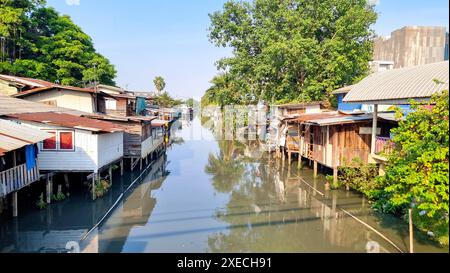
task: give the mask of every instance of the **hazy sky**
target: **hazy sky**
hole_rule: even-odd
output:
[[[207,37],[209,22],[208,14],[221,8],[226,0],[47,0],[48,4],[64,14],[70,15],[74,22],[82,27],[84,31],[92,37],[97,50],[108,58],[115,65],[118,72],[116,81],[118,85],[132,90],[147,91],[153,90],[153,78],[158,75],[163,76],[166,80],[169,93],[179,98],[195,97],[200,98],[209,86],[209,81],[217,73],[214,62],[221,58],[230,54],[230,49],[217,48],[209,42]],[[378,2],[377,9],[379,17],[374,29],[380,35],[389,35],[391,31],[406,25],[436,25],[448,27],[448,12],[449,4],[448,0],[371,0]]]

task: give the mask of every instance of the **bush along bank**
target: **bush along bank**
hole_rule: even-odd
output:
[[[427,234],[444,246],[448,246],[449,220],[448,215],[449,193],[449,126],[448,119],[449,109],[448,90],[440,94],[433,96],[429,104],[425,106],[412,102],[413,112],[407,115],[392,132],[394,136],[392,141],[395,145],[394,151],[386,156],[388,160],[385,176],[378,176],[376,166],[362,163],[358,158],[353,160],[349,167],[340,167],[339,172],[339,184],[363,193],[372,203],[374,208],[382,212],[403,216],[407,215],[409,207],[413,209],[413,223],[415,227]]]

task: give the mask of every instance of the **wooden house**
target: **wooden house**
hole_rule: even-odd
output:
[[[4,198],[12,193],[13,214],[14,218],[18,216],[17,199],[17,192],[23,188],[39,180],[40,176],[37,160],[37,143],[46,139],[52,135],[45,132],[2,119],[0,119],[0,199]],[[3,205],[3,200],[0,200],[1,205]]]
[[[274,109],[274,113],[275,117],[282,118],[291,117],[303,114],[305,114],[320,113],[324,107],[322,103],[320,102],[312,102],[308,103],[299,103],[291,104],[277,105],[273,107]]]
[[[372,114],[359,114],[351,115],[338,112],[326,112],[317,114],[305,115],[286,121],[288,129],[286,140],[286,149],[290,160],[292,153],[298,154],[300,159],[303,157],[314,162],[314,171],[317,176],[317,164],[331,168],[337,172],[337,167],[351,165],[353,159],[357,158],[366,163],[370,162],[372,122]],[[377,131],[377,136],[382,137],[388,137],[391,129],[397,125],[395,121],[378,117],[379,121]]]
[[[149,159],[155,158],[155,153],[160,152],[163,148],[164,134],[163,136],[165,122],[157,121],[155,117],[131,116],[125,117],[102,115],[86,115],[86,117],[111,122],[123,128],[124,132],[123,142],[124,152],[124,158],[130,159],[130,167],[133,171],[138,164],[142,170],[143,160],[147,164]]]
[[[40,171],[51,174],[56,173],[91,173],[92,183],[99,179],[103,171],[108,170],[111,178],[113,164],[120,163],[122,167],[123,149],[123,129],[113,123],[86,118],[63,113],[47,112],[38,113],[13,114],[5,115],[5,118],[18,122],[22,124],[48,133],[52,136],[38,144],[39,152],[38,159]],[[96,198],[93,191],[93,198]]]

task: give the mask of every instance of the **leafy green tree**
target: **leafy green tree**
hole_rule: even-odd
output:
[[[160,76],[157,76],[153,81],[154,84],[157,91],[157,94],[161,94],[161,93],[164,89],[166,86],[166,84],[164,78]]]
[[[393,140],[396,148],[392,154],[388,156],[389,161],[385,176],[379,179],[380,185],[383,189],[379,192],[376,207],[388,212],[405,213],[406,209],[413,205],[415,219],[414,223],[420,228],[426,231],[433,231],[441,243],[448,245],[449,205],[449,94],[447,90],[433,97],[429,105],[425,107],[414,102],[413,107],[416,111],[407,115],[405,120],[399,122],[399,127],[392,131],[394,135]]]
[[[226,72],[227,88],[223,88],[215,84],[207,93],[217,95],[213,101],[218,102],[225,96],[232,95],[232,99],[244,103],[251,101],[255,102],[261,99],[268,101],[289,101],[293,100],[306,101],[314,101],[328,98],[330,92],[338,87],[354,83],[369,71],[368,63],[372,55],[372,44],[373,31],[369,28],[376,20],[377,16],[372,6],[367,4],[367,0],[293,0],[283,1],[261,0],[251,1],[229,1],[224,4],[223,10],[210,14],[211,22],[209,38],[216,46],[233,48],[233,56],[218,61],[218,68]]]
[[[67,85],[81,86],[87,83],[98,82],[113,85],[116,71],[106,58],[96,52],[91,38],[86,34],[67,16],[62,16],[52,8],[45,7],[45,1],[29,0],[12,1],[8,0],[1,0],[0,11],[2,15],[0,19],[0,34],[7,43],[0,62],[0,73],[11,74],[42,79]]]
[[[173,98],[166,92],[164,92],[164,93],[156,97],[155,98],[155,102],[161,107],[171,107],[182,104],[183,102],[182,100],[178,100]]]

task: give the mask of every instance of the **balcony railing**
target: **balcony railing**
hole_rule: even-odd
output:
[[[375,154],[383,154],[387,155],[391,154],[395,146],[394,145],[390,138],[386,137],[376,137]]]
[[[39,172],[37,166],[30,170],[27,170],[26,163],[7,170],[0,173],[0,197],[6,196],[8,194],[12,192],[17,191],[26,186],[27,186],[36,181],[40,179]]]

